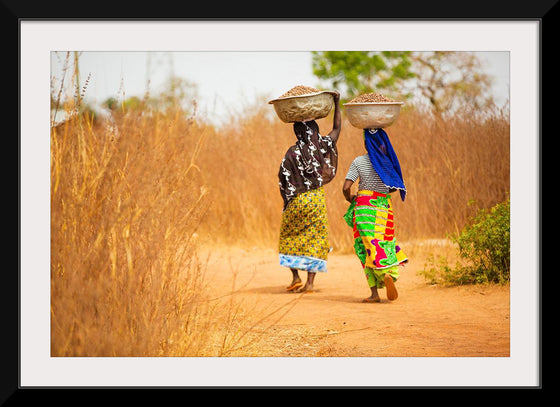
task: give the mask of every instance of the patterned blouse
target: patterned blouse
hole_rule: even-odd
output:
[[[359,177],[359,190],[370,190],[382,193],[389,193],[390,191],[388,187],[383,182],[373,167],[367,154],[356,157],[351,164],[347,174],[345,178],[355,182]]]

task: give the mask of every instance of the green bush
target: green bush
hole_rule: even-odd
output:
[[[450,236],[453,242],[458,245],[461,262],[457,262],[454,268],[450,267],[445,257],[439,257],[437,260],[432,256],[427,259],[430,265],[427,269],[420,272],[427,279],[433,283],[464,284],[496,283],[503,284],[509,282],[510,276],[510,204],[509,199],[505,202],[499,203],[489,210],[483,208],[471,219],[471,223],[464,228],[459,234]]]

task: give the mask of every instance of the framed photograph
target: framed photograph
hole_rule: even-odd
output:
[[[20,103],[20,158],[19,347],[17,389],[56,388],[431,388],[540,388],[541,383],[541,116],[542,16],[507,19],[172,19],[19,19]],[[417,82],[405,106],[422,99],[429,110],[435,107],[419,91],[426,84],[411,67],[445,55],[463,58],[438,64],[438,74],[455,65],[479,78],[489,75],[493,87],[485,88],[500,113],[483,124],[465,106],[476,106],[474,96],[450,107],[466,78],[457,83],[447,110],[431,127],[411,122],[423,117],[420,110],[401,108],[401,121],[386,129],[401,162],[408,195],[404,202],[394,193],[395,226],[410,259],[396,281],[399,297],[387,300],[382,286],[380,304],[362,303],[369,289],[353,246],[352,229],[343,224],[347,204],[340,190],[357,147],[362,148],[364,133],[347,122],[344,105],[335,187],[325,185],[331,239],[327,273],[317,273],[314,293],[286,293],[292,274],[278,259],[278,237],[283,205],[278,189],[278,166],[288,147],[295,142],[291,123],[282,123],[269,102],[299,84],[338,92],[345,103],[360,93],[405,94],[390,77],[411,74]],[[462,210],[448,222],[457,222],[456,236],[476,211],[458,191],[470,188],[469,184],[507,191],[511,258],[506,281],[451,285],[427,280],[428,262],[435,271],[437,254],[447,253],[449,241],[444,229],[431,229],[427,217],[441,219],[459,204]],[[328,52],[351,53],[383,63],[370,87],[354,87],[320,74],[321,64],[334,63]],[[421,168],[406,151],[406,137],[416,129],[424,133],[413,151],[426,157],[452,157],[434,150],[464,143],[463,155],[433,168],[448,168],[441,179],[426,160]],[[322,136],[333,128],[333,111],[317,121]],[[471,146],[491,131],[501,147]],[[471,193],[488,212],[501,199]],[[461,65],[473,54],[483,67]],[[432,212],[422,212],[420,200],[429,200]],[[427,182],[420,178],[420,168],[431,171]],[[128,147],[122,137],[136,138]],[[202,272],[196,279],[188,269]]]

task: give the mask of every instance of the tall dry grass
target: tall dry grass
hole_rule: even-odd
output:
[[[185,119],[182,111],[161,112],[134,111],[115,116],[116,122],[110,127],[95,124],[88,116],[75,115],[63,125],[51,129],[51,355],[59,356],[219,356],[234,348],[236,337],[229,331],[233,321],[225,314],[218,312],[218,303],[212,302],[206,289],[204,261],[198,257],[195,237],[205,211],[206,191],[199,178],[200,168],[195,164],[203,144],[207,129]]]
[[[199,246],[209,247],[218,254],[221,246],[249,246],[277,247],[282,204],[278,188],[278,168],[285,151],[295,140],[291,125],[280,122],[265,103],[244,108],[243,113],[232,117],[228,126],[217,127],[190,117],[180,109],[161,111],[144,108],[114,114],[110,125],[79,114],[51,130],[51,355],[56,356],[229,356],[241,354],[252,325],[282,314],[279,310],[266,311],[266,315],[249,314],[229,299],[225,304],[211,297],[207,284],[205,259],[200,257]],[[414,109],[405,109],[396,123],[387,130],[400,159],[409,195],[403,204],[395,195],[396,234],[400,240],[441,237],[462,227],[474,211],[468,201],[476,200],[478,206],[487,207],[506,198],[509,190],[509,117],[498,110],[484,120],[469,113],[447,118],[435,117]],[[346,171],[354,157],[365,153],[361,132],[344,120],[339,145],[339,174],[326,188],[331,244],[339,253],[352,251],[352,236],[342,217],[348,205],[340,192]],[[332,118],[318,120],[322,135],[329,132]]]
[[[436,116],[418,109],[405,108],[394,125],[386,129],[399,158],[408,192],[405,202],[401,202],[399,194],[394,194],[397,239],[404,240],[443,237],[462,229],[478,207],[488,207],[507,198],[509,191],[509,118],[507,112],[501,110],[461,113],[448,117]],[[206,236],[223,244],[260,245],[275,247],[278,238],[282,204],[278,188],[278,168],[284,153],[295,140],[291,124],[282,123],[279,119],[270,115],[269,107],[264,103],[243,116],[233,119],[231,124],[211,137],[200,155],[201,177],[210,190],[215,192],[202,228]],[[346,173],[354,157],[366,153],[361,130],[350,126],[343,113],[343,126],[338,144],[339,160],[338,174],[333,181],[325,186],[330,227],[330,241],[334,249],[343,252],[351,252],[353,245],[350,230],[341,218],[348,206],[341,192]],[[326,134],[332,129],[332,117],[318,120],[321,134]]]

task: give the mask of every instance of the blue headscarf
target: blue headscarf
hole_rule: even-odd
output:
[[[374,168],[385,185],[391,189],[398,189],[403,202],[406,195],[406,191],[398,158],[392,146],[387,133],[381,128],[376,129],[364,129],[365,146],[370,160]]]

